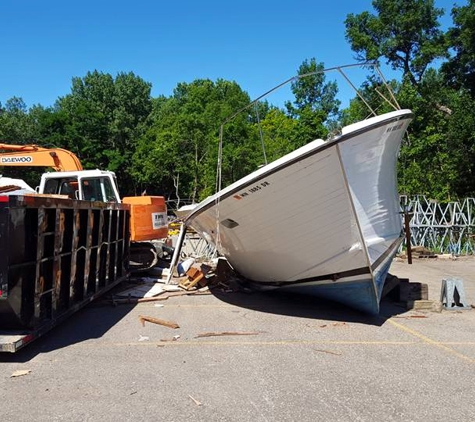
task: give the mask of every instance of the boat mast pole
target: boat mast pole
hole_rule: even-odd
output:
[[[256,101],[255,106],[256,114],[259,131],[260,137],[263,153],[265,165],[267,165],[268,164],[266,155],[265,146],[263,138],[263,134],[260,120],[258,108],[258,104]]]

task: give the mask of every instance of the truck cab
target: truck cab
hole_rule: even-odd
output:
[[[59,172],[53,172],[42,174],[40,185],[37,189],[39,194],[47,194],[66,195],[72,199],[106,202],[113,202],[120,203],[121,201],[117,186],[115,173],[109,171],[95,170],[81,170],[83,171]]]

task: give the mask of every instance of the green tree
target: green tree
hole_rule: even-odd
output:
[[[196,200],[213,193],[216,185],[216,171],[220,125],[226,118],[249,102],[249,98],[236,83],[219,79],[215,82],[207,79],[200,79],[189,83],[179,83],[170,98],[160,97],[154,100],[149,127],[145,134],[140,138],[138,147],[133,160],[134,166],[133,175],[145,188],[150,189],[154,186],[160,186],[166,197]],[[245,117],[241,117],[225,126],[224,135],[223,186],[240,177],[248,170],[250,165],[246,150],[243,146],[247,138],[248,124]]]
[[[42,115],[46,112],[44,108],[40,106],[33,106],[29,110],[22,98],[14,97],[6,101],[5,106],[0,106],[0,142],[8,144],[17,144],[21,145],[28,144],[36,144],[48,146],[48,140],[43,139],[42,128]],[[10,177],[23,179],[29,184],[34,187],[38,185],[41,173],[46,169],[18,167],[0,167],[0,174]]]
[[[439,101],[450,103],[450,93],[444,86],[440,73],[433,69],[428,71],[418,89],[409,84],[403,84],[398,92],[398,98],[403,108],[410,108],[414,113],[414,118],[409,128],[407,136],[402,146],[399,161],[399,184],[400,192],[406,194],[425,194],[433,198],[443,200],[454,194],[453,183],[455,176],[454,170],[455,164],[447,134],[450,116],[432,105]]]
[[[261,128],[264,141],[267,160],[269,163],[291,152],[294,148],[295,143],[293,139],[296,132],[297,121],[289,116],[282,110],[276,107],[271,107],[264,119],[261,120]]]
[[[403,74],[403,79],[407,79],[414,87],[418,87],[428,67],[434,60],[447,57],[447,47],[444,34],[439,28],[440,24],[438,20],[443,14],[443,10],[435,7],[433,0],[373,0],[372,4],[377,14],[372,14],[366,11],[357,15],[349,14],[345,20],[346,32],[346,38],[357,55],[357,59],[361,61],[377,61],[385,57],[387,63],[395,70],[401,70]]]
[[[451,190],[452,194],[460,198],[471,197],[475,197],[475,116],[473,112],[475,108],[475,100],[469,91],[460,92],[454,91],[451,105],[452,115],[448,120],[447,139],[451,160],[453,178],[451,181]]]
[[[128,194],[136,194],[138,189],[133,178],[129,174],[132,156],[136,148],[137,139],[141,136],[145,129],[146,122],[152,108],[152,103],[150,94],[151,84],[131,73],[119,73],[114,79],[111,75],[95,71],[89,72],[82,78],[73,78],[71,93],[58,100],[57,106],[59,112],[63,113],[66,119],[65,138],[65,147],[76,153],[80,158],[85,168],[95,168],[106,169],[117,172],[120,187],[123,195]]]
[[[34,143],[37,138],[38,131],[38,127],[30,115],[27,106],[21,97],[12,97],[6,101],[5,105],[0,107],[0,142],[15,144],[25,144]]]
[[[449,135],[453,117],[451,108],[458,104],[456,93],[445,84],[441,74],[430,66],[438,60],[448,57],[447,37],[439,28],[439,19],[443,14],[443,10],[435,8],[433,1],[413,0],[373,0],[373,6],[377,15],[366,12],[356,15],[348,15],[346,22],[346,37],[359,60],[385,60],[393,69],[402,71],[402,79],[400,83],[392,83],[399,103],[402,108],[411,108],[415,116],[409,128],[408,138],[402,145],[399,161],[399,183],[401,192],[411,194],[425,194],[438,199],[446,199],[461,192],[457,183],[461,161],[461,157],[453,153],[459,146],[456,138]],[[375,80],[367,86],[376,84]]]
[[[294,138],[295,142],[294,147],[298,147],[312,141],[317,138],[325,138],[328,133],[328,126],[332,119],[337,119],[340,102],[336,98],[338,90],[336,82],[327,82],[323,63],[317,63],[315,58],[303,61],[298,70],[298,76],[291,84],[291,89],[295,98],[292,104],[290,101],[285,104],[286,109],[289,116],[297,120]]]
[[[448,30],[449,45],[454,53],[450,59],[442,65],[442,69],[449,84],[455,88],[463,88],[469,91],[472,97],[475,97],[475,4],[474,0],[468,0],[468,5],[452,8],[452,14],[454,26]]]

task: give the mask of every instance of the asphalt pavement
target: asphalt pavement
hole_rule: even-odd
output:
[[[475,310],[444,311],[440,313],[409,310],[397,303],[384,302],[380,316],[370,317],[339,305],[296,295],[216,291],[209,295],[172,297],[165,301],[115,306],[93,303],[47,334],[16,353],[0,355],[1,417],[4,421],[342,421],[475,421]],[[446,260],[424,259],[409,265],[404,261],[392,263],[391,274],[429,284],[429,298],[437,300],[440,295],[441,280],[446,276],[462,277],[468,300],[475,304],[475,259]],[[156,318],[179,324],[176,329],[140,320],[141,316]]]

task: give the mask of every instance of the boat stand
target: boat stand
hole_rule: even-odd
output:
[[[443,306],[445,310],[467,310],[471,309],[466,299],[463,284],[463,280],[459,278],[448,278],[442,280],[441,297],[441,301]]]
[[[187,229],[187,226],[183,223],[181,223],[181,225],[178,239],[177,244],[174,251],[170,265],[170,270],[165,284],[171,284],[171,281],[173,277],[174,272],[178,264],[178,262],[183,244],[185,237]]]

